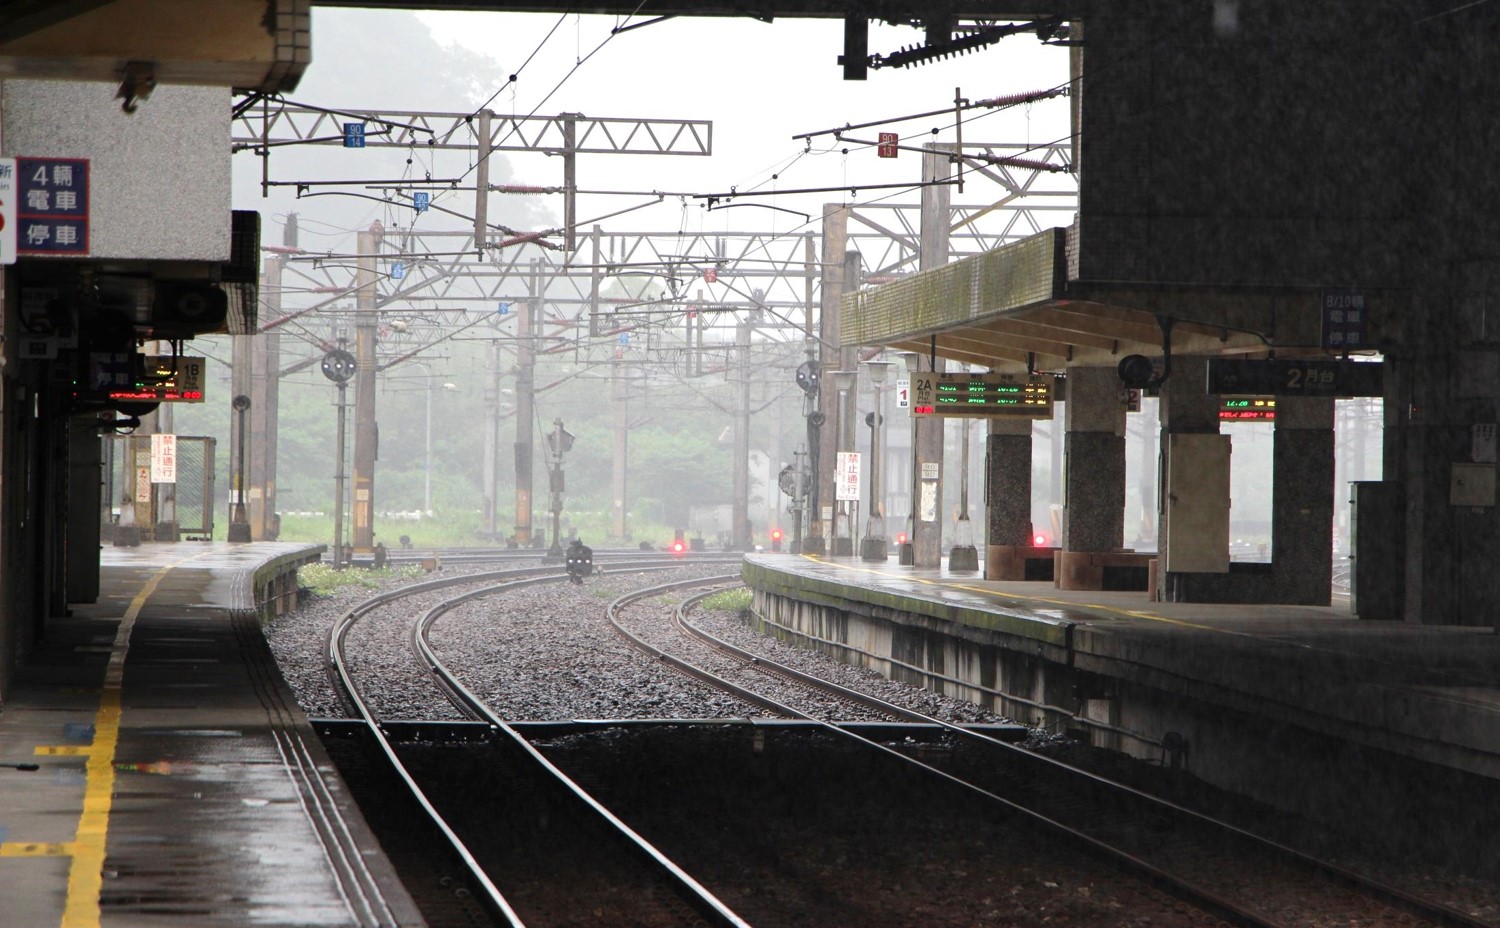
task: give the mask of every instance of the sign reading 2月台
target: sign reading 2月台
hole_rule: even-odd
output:
[[[90,200],[88,159],[73,159],[18,157],[16,170],[18,227],[17,232],[17,254],[84,256],[89,255],[89,220]]]

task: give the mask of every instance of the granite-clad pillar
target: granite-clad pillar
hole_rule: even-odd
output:
[[[1334,489],[1334,401],[1331,397],[1278,397],[1273,450],[1273,501],[1272,524],[1273,569],[1277,603],[1328,605],[1331,601]]]
[[[1066,447],[1065,502],[1061,546],[1065,552],[1107,552],[1119,550],[1123,544],[1126,464],[1125,451],[1126,408],[1121,399],[1121,383],[1114,368],[1070,368],[1066,384]]]
[[[1064,501],[1061,547],[1055,558],[1054,582],[1060,589],[1093,590],[1106,589],[1112,582],[1107,575],[1123,544],[1125,491],[1125,410],[1119,377],[1113,368],[1072,367],[1066,379]]]
[[[1033,419],[990,418],[985,457],[986,540],[985,553],[985,578],[992,580],[1026,580],[1026,552],[1030,550],[1033,541],[1031,516]]]

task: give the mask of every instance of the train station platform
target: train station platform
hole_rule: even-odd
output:
[[[321,545],[185,543],[102,549],[101,599],[48,622],[45,639],[22,661],[0,720],[0,924],[20,926],[323,926],[420,925],[422,921],[279,673],[258,626],[261,615],[287,608],[295,601],[297,568],[320,558]]]
[[[1493,628],[1357,620],[1343,598],[1326,607],[1155,602],[1144,592],[1064,591],[1047,581],[988,581],[973,573],[927,570],[878,561],[765,553],[748,555],[742,572],[764,631],[802,642],[894,677],[975,701],[1028,724],[1067,730],[1097,746],[1186,769],[1216,785],[1301,811],[1338,815],[1374,799],[1407,809],[1429,804],[1432,814],[1468,815],[1445,801],[1500,780],[1500,637]]]

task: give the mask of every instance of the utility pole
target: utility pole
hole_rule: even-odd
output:
[[[736,341],[740,352],[739,376],[736,391],[733,449],[733,505],[731,511],[731,529],[732,545],[739,550],[751,550],[752,534],[748,516],[749,477],[750,367],[751,335],[754,326],[747,321],[738,324]]]
[[[477,147],[476,156],[476,173],[474,228],[474,245],[476,253],[482,261],[486,256],[486,246],[489,240],[487,217],[487,208],[489,196],[489,185],[493,113],[486,109],[478,113],[478,125],[475,141]]]
[[[377,221],[357,236],[357,265],[356,322],[355,429],[353,475],[353,552],[355,556],[374,555],[374,481],[378,447],[375,394],[377,361],[376,356],[377,323],[376,286],[377,275],[376,256],[383,237],[383,226]]]
[[[920,417],[912,416],[913,446],[911,535],[912,541],[911,563],[920,568],[936,568],[941,565],[942,505],[942,481],[944,422],[941,417]],[[943,266],[948,261],[949,186],[933,182],[947,179],[951,172],[949,153],[934,146],[923,154],[921,226],[919,268],[925,270]],[[913,373],[943,371],[947,362],[937,360],[934,354],[917,352]],[[908,563],[903,551],[902,563]]]
[[[839,447],[839,406],[837,394],[825,386],[818,392],[816,412],[809,416],[809,446],[812,450],[813,486],[811,494],[813,508],[808,512],[809,528],[803,549],[808,554],[823,554],[831,542],[833,525],[834,473]],[[819,358],[820,371],[845,370],[845,352],[839,348],[840,332],[839,307],[844,285],[845,254],[847,242],[848,208],[838,204],[824,205],[821,266]]]
[[[535,388],[535,349],[533,337],[540,314],[541,295],[539,266],[536,260],[532,258],[528,298],[518,319],[515,456],[515,537],[518,545],[525,547],[532,545],[534,408]]]
[[[252,400],[250,427],[251,440],[249,469],[250,503],[249,514],[252,540],[275,540],[280,533],[276,501],[280,358],[280,329],[271,329],[259,333],[250,340],[251,367],[250,396]],[[287,254],[274,255],[266,264],[261,302],[271,320],[281,316],[283,279]],[[297,213],[288,214],[283,231],[283,247],[290,250],[297,248],[299,236]]]
[[[627,494],[628,433],[629,429],[628,384],[625,374],[625,362],[621,357],[612,361],[611,390],[613,427],[611,488],[612,504],[612,535],[615,540],[623,542],[630,540],[627,518],[628,501]]]
[[[490,538],[498,540],[500,536],[498,505],[499,488],[498,483],[499,464],[501,400],[501,353],[499,340],[491,339],[486,348],[485,363],[484,414],[485,426],[483,434],[482,491],[482,522],[485,532]]]

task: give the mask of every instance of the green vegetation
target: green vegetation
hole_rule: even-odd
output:
[[[750,590],[742,587],[730,590],[721,591],[705,598],[702,602],[702,606],[706,609],[731,612],[744,612],[750,609],[752,602],[752,594]]]
[[[327,565],[315,564],[299,569],[298,574],[299,583],[317,595],[329,595],[345,587],[354,586],[377,589],[383,581],[421,576],[422,570],[415,566],[374,570],[351,568],[337,570]]]

